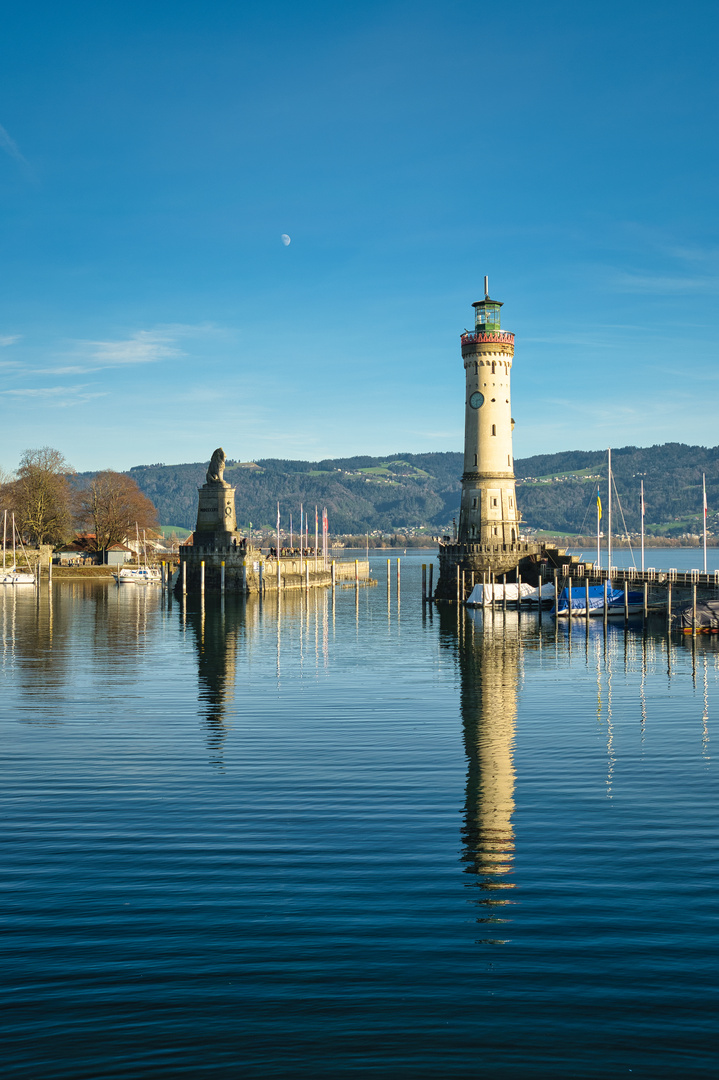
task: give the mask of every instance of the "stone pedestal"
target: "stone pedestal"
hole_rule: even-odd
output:
[[[194,542],[196,546],[214,542],[220,545],[227,545],[237,538],[237,530],[235,506],[235,489],[224,480],[216,480],[205,483],[199,490],[198,511]]]

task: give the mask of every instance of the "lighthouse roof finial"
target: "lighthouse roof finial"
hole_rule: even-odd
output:
[[[488,284],[489,280],[488,276],[484,276],[484,285],[485,299],[489,299],[489,288]]]

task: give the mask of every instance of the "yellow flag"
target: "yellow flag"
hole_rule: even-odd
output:
[[[601,520],[602,514],[602,509],[601,500],[599,494],[597,496],[597,506],[598,520]]]

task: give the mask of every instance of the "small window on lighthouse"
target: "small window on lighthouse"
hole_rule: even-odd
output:
[[[474,457],[474,466],[476,467],[478,464],[478,456],[475,452]]]
[[[477,498],[473,498],[472,503],[473,510],[477,508]]]
[[[496,426],[494,423],[492,426],[492,436],[496,436]]]

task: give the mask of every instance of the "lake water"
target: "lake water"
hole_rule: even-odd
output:
[[[530,614],[421,610],[419,553],[402,558],[401,604],[397,600],[394,553],[388,603],[384,554],[372,558],[379,584],[265,601],[170,600],[156,589],[90,582],[0,591],[0,714],[3,746],[2,971],[3,1078],[210,1077],[705,1077],[716,1073],[718,832],[716,759],[719,649],[716,638],[668,638],[661,625],[644,631],[575,620],[571,628]]]

